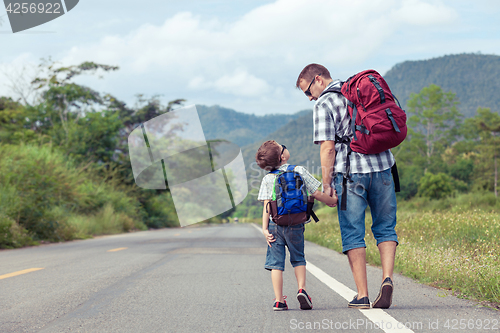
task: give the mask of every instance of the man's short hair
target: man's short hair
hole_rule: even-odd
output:
[[[280,146],[276,141],[272,140],[268,140],[261,145],[258,150],[256,154],[256,161],[260,168],[269,171],[276,169],[281,163],[281,152],[282,148]]]
[[[296,83],[296,87],[300,89],[300,80],[302,79],[308,82],[312,81],[315,76],[318,75],[322,76],[325,79],[331,79],[330,73],[327,68],[321,65],[313,63],[306,66],[300,73]]]

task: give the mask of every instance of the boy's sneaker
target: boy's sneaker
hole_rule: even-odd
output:
[[[360,299],[357,299],[357,294],[353,299],[353,300],[348,303],[348,307],[350,308],[365,309],[369,309],[370,307],[369,297],[364,297]]]
[[[297,294],[297,298],[300,304],[300,309],[304,310],[308,310],[312,309],[312,301],[310,297],[306,292],[304,289],[300,289]]]
[[[282,303],[278,301],[276,301],[273,305],[273,310],[275,311],[279,311],[288,310],[288,307],[285,299],[284,302]],[[284,300],[285,298],[286,300],[286,296],[284,296]]]
[[[393,283],[389,276],[383,282],[379,293],[376,299],[373,304],[373,308],[381,308],[385,309],[389,308],[392,303],[393,285]]]

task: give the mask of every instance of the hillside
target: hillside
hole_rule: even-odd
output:
[[[460,54],[419,61],[407,61],[396,65],[384,75],[394,93],[404,106],[412,93],[417,93],[423,88],[433,83],[439,85],[446,91],[452,91],[456,94],[460,102],[459,111],[467,117],[473,117],[478,107],[488,107],[497,112],[500,110],[500,94],[496,94],[500,87],[500,56],[475,54]],[[255,152],[263,141],[273,139],[286,145],[292,154],[291,163],[307,166],[312,173],[320,173],[319,146],[312,144],[312,138],[313,128],[311,111],[302,111],[289,115],[274,115],[258,116],[242,113],[217,106],[197,106],[207,139],[223,138],[231,141],[242,147],[244,157],[249,173],[255,170],[254,162]]]
[[[260,116],[238,112],[233,110],[221,107],[216,105],[209,107],[201,105],[196,106],[205,135],[207,140],[220,139],[225,139],[234,143],[241,147],[248,145],[273,132],[290,121],[298,118],[309,111],[303,111],[292,114],[278,115],[274,114],[270,115]]]
[[[432,84],[438,85],[445,91],[451,91],[457,95],[459,102],[459,111],[466,117],[473,117],[478,107],[487,107],[496,112],[500,111],[500,76],[500,56],[476,54],[460,54],[456,55],[447,55],[442,57],[418,61],[407,61],[396,65],[386,73],[384,77],[395,94],[405,106],[411,93],[417,93],[423,88]]]
[[[255,162],[255,154],[260,145],[267,140],[275,140],[280,143],[286,145],[290,152],[291,156],[289,163],[306,166],[311,173],[320,173],[319,145],[313,144],[313,128],[312,111],[309,111],[301,117],[291,121],[286,125],[274,132],[269,134],[250,145],[243,147],[243,154],[246,164],[250,170],[254,169],[258,169],[258,166],[249,167]]]

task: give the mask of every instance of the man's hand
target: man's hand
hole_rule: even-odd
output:
[[[271,244],[271,243],[276,241],[273,234],[269,233],[268,229],[263,229],[263,233],[269,246],[272,247]]]
[[[334,193],[334,189],[329,185],[331,184],[325,184],[324,182],[323,187],[323,193],[327,194],[329,196],[333,196]]]
[[[331,191],[332,189],[332,193],[331,197],[334,198],[334,202],[330,204],[326,204],[330,207],[332,207],[332,208],[337,206],[338,204],[338,197],[336,191],[334,189],[330,188]]]

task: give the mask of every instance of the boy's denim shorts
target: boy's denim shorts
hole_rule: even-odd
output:
[[[338,196],[339,207],[337,207],[344,254],[351,249],[365,247],[365,210],[369,205],[372,217],[372,223],[371,230],[378,244],[387,241],[392,241],[399,242],[395,231],[397,206],[391,169],[388,169],[384,171],[364,174],[352,174],[351,181],[347,181],[347,206],[345,211],[340,209],[340,203],[343,195],[342,190],[342,186],[343,174],[337,174],[334,178],[334,186]]]
[[[285,246],[287,246],[290,254],[290,262],[293,267],[300,266],[305,266],[306,264],[304,252],[304,223],[291,226],[280,226],[270,220],[268,230],[272,234],[276,240],[269,247],[268,245],[265,265],[265,269],[270,270],[274,269],[284,271],[286,253],[285,250]]]

